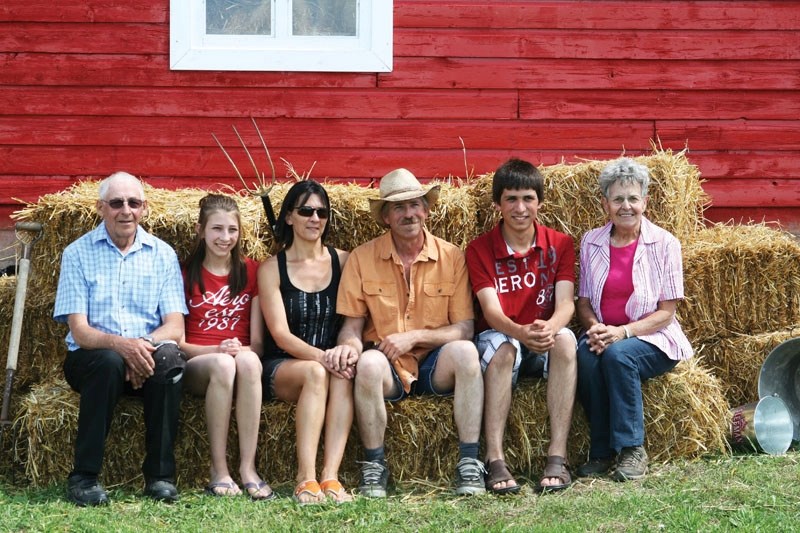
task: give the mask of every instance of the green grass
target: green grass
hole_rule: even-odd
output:
[[[127,489],[110,490],[111,506],[79,510],[64,499],[63,485],[34,490],[0,484],[0,529],[4,531],[173,531],[389,531],[451,531],[456,530],[489,531],[783,531],[800,530],[800,455],[795,451],[784,456],[744,455],[654,466],[645,480],[621,484],[601,479],[578,483],[564,493],[539,496],[532,491],[530,480],[518,496],[457,498],[438,488],[420,482],[401,486],[385,501],[357,498],[353,504],[337,506],[333,504],[300,507],[291,501],[291,486],[276,487],[281,498],[276,501],[255,503],[243,498],[209,498],[196,491],[183,491],[180,502],[172,506],[154,503]]]

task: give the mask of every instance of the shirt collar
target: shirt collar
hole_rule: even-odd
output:
[[[495,231],[494,241],[495,255],[498,259],[512,257],[520,258],[529,255],[534,250],[544,248],[546,236],[542,230],[543,227],[536,222],[534,222],[535,231],[533,244],[529,250],[515,253],[509,250],[509,247],[502,233],[502,227],[503,221],[501,220],[492,231]]]
[[[438,260],[439,254],[438,247],[432,234],[425,228],[423,228],[425,239],[422,250],[418,256],[416,261]],[[379,257],[386,260],[390,259],[393,254],[397,255],[390,231],[386,231],[383,235],[379,237],[378,248]]]
[[[153,249],[155,243],[155,238],[147,232],[140,226],[137,226],[137,230],[134,242],[129,251],[134,251],[140,249],[143,245]],[[118,249],[115,243],[113,242],[108,233],[104,222],[102,222],[91,232],[91,240],[93,244],[95,244],[101,241],[105,241],[108,245]]]

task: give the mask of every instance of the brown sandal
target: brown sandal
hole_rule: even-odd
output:
[[[536,487],[537,492],[551,491],[559,491],[568,488],[572,483],[572,479],[564,458],[560,456],[548,456],[543,475]],[[563,483],[556,485],[543,485],[542,481],[549,478],[557,478]]]
[[[519,493],[520,485],[508,486],[500,488],[493,488],[496,484],[509,481],[516,481],[508,469],[504,459],[498,459],[487,463],[488,471],[488,476],[485,483],[486,490],[498,495],[513,494]]]

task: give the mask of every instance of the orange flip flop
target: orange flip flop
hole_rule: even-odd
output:
[[[322,496],[322,492],[319,483],[315,480],[307,480],[298,484],[295,489],[293,497],[294,501],[301,505],[319,503]],[[300,498],[305,494],[315,499],[303,502]]]
[[[320,485],[322,491],[324,495],[337,503],[345,503],[353,501],[353,496],[349,494],[340,482],[335,479],[329,479],[323,481]]]

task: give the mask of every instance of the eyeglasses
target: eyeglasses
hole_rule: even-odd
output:
[[[327,219],[329,216],[329,209],[324,207],[315,208],[310,206],[302,206],[294,208],[301,217],[308,218],[312,217],[315,212],[319,219]]]
[[[121,209],[126,203],[130,209],[135,210],[141,208],[144,202],[143,200],[135,198],[128,198],[127,200],[119,198],[117,198],[107,201],[102,199],[101,201],[109,205],[113,209]]]
[[[638,196],[632,195],[634,196],[619,196],[611,198],[610,201],[613,205],[617,206],[621,206],[627,201],[630,206],[638,206],[642,202],[642,198]]]

